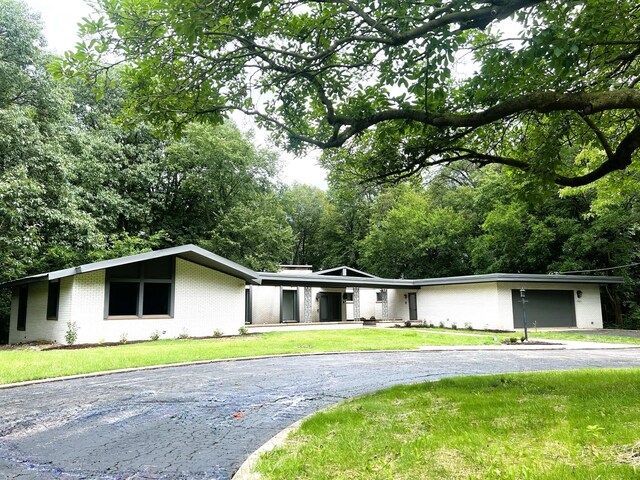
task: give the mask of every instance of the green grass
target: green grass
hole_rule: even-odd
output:
[[[423,384],[397,387],[346,402],[310,418],[280,447],[262,457],[256,468],[268,479],[484,479],[535,479],[540,480],[577,479],[631,479],[640,477],[640,369],[625,370],[591,370],[458,378]]]
[[[589,342],[612,343],[640,344],[640,338],[621,336],[599,335],[595,335],[583,334],[578,332],[574,333],[546,332],[536,332],[529,329],[529,337],[534,338],[556,340],[562,340],[585,341]]]
[[[494,336],[485,337],[443,334],[419,329],[356,329],[352,330],[332,330],[267,333],[236,337],[194,340],[164,340],[126,345],[70,350],[0,350],[0,383],[7,383],[126,368],[193,361],[243,357],[261,355],[319,352],[414,349],[424,345],[472,345],[495,344]]]

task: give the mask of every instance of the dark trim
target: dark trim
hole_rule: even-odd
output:
[[[170,258],[171,266],[171,279],[144,278],[144,270],[140,265],[150,260],[156,260],[157,258],[136,262],[139,272],[137,278],[125,278],[111,277],[112,267],[105,269],[105,294],[103,318],[107,320],[131,318],[129,319],[160,318],[174,318],[175,293],[176,271],[176,256]],[[138,283],[138,295],[135,315],[109,315],[110,286],[112,282],[125,283]],[[169,303],[168,314],[153,314],[143,315],[144,301],[144,287],[145,283],[170,284]]]
[[[47,297],[47,305],[46,316],[47,320],[58,320],[60,296],[61,282],[60,280],[49,280],[48,284]]]
[[[28,302],[28,295],[29,285],[23,285],[18,288],[18,302],[17,323],[17,327],[16,327],[18,331],[26,331],[27,312]]]
[[[245,325],[249,325],[253,323],[252,321],[253,317],[252,300],[253,294],[251,286],[246,286],[245,289]]]

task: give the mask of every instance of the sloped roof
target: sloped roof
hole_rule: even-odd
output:
[[[492,274],[420,279],[390,279],[377,277],[350,267],[344,266],[308,274],[270,273],[258,273],[254,271],[195,245],[189,244],[180,246],[82,265],[75,267],[26,277],[2,283],[0,286],[10,287],[39,281],[52,280],[88,272],[169,256],[175,256],[244,280],[250,284],[332,287],[394,288],[417,289],[426,286],[497,282],[524,283],[560,283],[615,284],[623,283],[623,277],[601,276],[496,273]]]
[[[170,256],[175,256],[244,280],[252,284],[260,284],[259,275],[254,271],[195,245],[186,245],[159,250],[92,263],[23,278],[0,284],[8,287],[45,280],[53,280],[70,276],[109,268],[144,261]]]

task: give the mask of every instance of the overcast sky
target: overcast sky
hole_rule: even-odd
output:
[[[73,48],[78,39],[77,34],[77,25],[83,18],[91,13],[91,8],[82,0],[24,0],[33,10],[41,14],[49,50],[60,53]],[[283,168],[281,179],[287,183],[299,182],[317,186],[326,190],[326,172],[318,166],[316,160],[318,153],[312,154],[305,158],[295,158],[282,152]],[[250,120],[236,121],[242,129],[247,129],[253,124]],[[264,141],[265,135],[258,131],[256,137],[258,141]]]

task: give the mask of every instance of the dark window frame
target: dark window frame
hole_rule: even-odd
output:
[[[145,272],[144,263],[167,259],[161,256],[161,258],[134,263],[137,269],[137,276],[119,277],[112,275],[120,267],[113,267],[106,269],[105,276],[105,291],[104,314],[104,319],[130,319],[147,318],[151,319],[164,318],[174,318],[175,292],[175,276],[176,264],[175,257],[170,257],[170,278],[149,278],[145,277]],[[110,305],[111,283],[133,283],[138,285],[138,293],[136,303],[136,314],[110,315],[109,310]],[[168,303],[168,314],[144,314],[144,300],[145,284],[169,284]]]
[[[60,284],[60,280],[49,280],[48,284],[47,297],[47,305],[46,316],[47,320],[52,320],[57,321],[59,314],[60,292],[61,285]]]
[[[28,298],[29,284],[18,287],[18,302],[17,323],[16,327],[18,331],[26,331],[27,312],[28,302]]]
[[[280,323],[300,323],[299,308],[299,294],[297,288],[281,288],[280,295]],[[285,293],[291,293],[293,297],[292,307],[293,309],[292,313],[294,318],[290,319],[284,319],[284,301]]]

